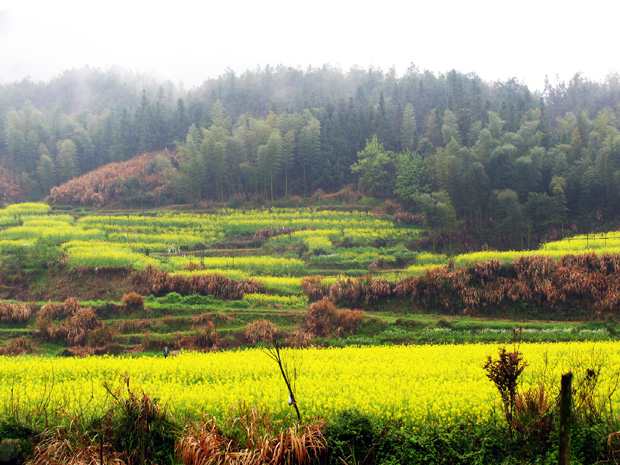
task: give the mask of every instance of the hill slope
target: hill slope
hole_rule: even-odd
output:
[[[166,150],[158,152],[147,153],[123,162],[107,164],[93,171],[76,178],[72,179],[57,187],[52,188],[49,197],[51,204],[64,205],[74,205],[78,204],[90,207],[101,207],[110,203],[114,203],[125,200],[130,201],[138,199],[149,201],[149,203],[158,204],[162,193],[168,185],[172,175],[176,170],[176,156],[171,152]]]

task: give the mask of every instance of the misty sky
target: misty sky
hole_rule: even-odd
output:
[[[498,0],[382,0],[373,2],[328,0],[297,1],[293,0],[182,0],[168,1],[116,0],[96,1],[74,0],[0,0],[0,82],[16,81],[28,76],[35,80],[47,80],[67,69],[89,66],[106,70],[115,65],[137,73],[151,73],[190,88],[221,74],[228,68],[238,73],[261,66],[282,64],[304,69],[329,64],[347,70],[352,66],[388,69],[394,67],[401,76],[412,62],[421,70],[444,73],[453,68],[465,73],[474,72],[487,82],[515,77],[534,89],[542,89],[546,74],[553,84],[558,76],[567,82],[577,71],[596,81],[620,70],[617,25],[620,2],[610,0],[583,2],[535,0],[506,1]]]

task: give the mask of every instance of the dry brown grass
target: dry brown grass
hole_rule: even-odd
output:
[[[38,318],[41,319],[49,319],[47,320],[61,319],[65,318],[69,315],[66,310],[64,304],[51,303],[53,302],[49,301],[41,307],[38,313]]]
[[[306,348],[312,346],[311,339],[311,335],[306,332],[302,329],[293,332],[288,335],[285,340],[285,345],[294,348]]]
[[[305,320],[303,324],[302,329],[312,337],[328,337],[332,335],[337,325],[337,315],[336,310],[331,301],[326,298],[325,299],[313,303],[308,306]]]
[[[354,334],[358,332],[363,325],[366,318],[365,312],[361,310],[356,310],[344,309],[338,312],[337,321],[337,332],[339,336],[347,334]]]
[[[133,292],[122,295],[121,302],[126,305],[127,310],[132,311],[140,311],[144,309],[144,298],[140,294]]]
[[[215,418],[204,419],[200,422],[193,422],[188,425],[177,443],[176,450],[179,457],[185,465],[234,464],[238,465],[287,464],[304,464],[317,461],[327,453],[327,446],[322,433],[324,423],[320,422],[300,425],[296,423],[288,426],[283,422],[272,420],[268,413],[260,411],[256,408],[243,405],[232,411],[227,421],[220,425]]]
[[[358,307],[362,302],[367,300],[367,292],[362,279],[346,278],[337,281],[330,286],[328,295],[330,301],[337,305],[352,308]]]
[[[312,230],[315,228],[303,228],[299,229],[289,228],[278,228],[268,227],[266,228],[262,228],[256,231],[253,237],[254,242],[255,241],[264,239],[268,239],[274,236],[279,235],[284,235],[294,233],[292,232],[308,229]]]
[[[123,320],[118,323],[117,327],[118,332],[122,334],[129,334],[138,332],[142,332],[143,330],[151,328],[151,327],[161,325],[163,321],[162,320],[140,319],[133,319],[129,320]]]
[[[7,355],[12,356],[23,355],[28,354],[32,352],[32,348],[31,344],[27,339],[22,337],[22,338],[11,339],[8,343],[0,347],[0,355]]]
[[[143,392],[136,394],[129,387],[129,377],[125,374],[125,385],[115,389],[105,386],[113,400],[110,409],[96,422],[80,413],[67,413],[62,427],[50,427],[43,432],[41,441],[35,446],[32,457],[27,463],[33,465],[53,464],[92,465],[114,464],[119,465],[153,465],[155,461],[155,449],[165,447],[172,455],[173,449],[171,438],[176,426],[172,415],[148,394]]]
[[[588,309],[587,318],[620,317],[620,281],[616,278],[620,270],[620,255],[590,253],[579,255],[567,255],[558,261],[546,256],[524,256],[517,258],[512,265],[502,265],[497,259],[455,268],[454,263],[428,270],[422,275],[406,277],[393,284],[380,277],[374,279],[370,277],[341,279],[330,286],[322,286],[322,280],[316,278],[302,282],[302,288],[311,301],[328,296],[330,301],[337,306],[351,308],[361,307],[394,297],[408,299],[425,308],[431,307],[442,312],[475,315],[511,311],[525,303],[563,316],[569,311]]]
[[[301,287],[304,293],[308,296],[309,302],[313,302],[321,300],[325,297],[325,288],[323,284],[323,276],[311,276],[301,279]]]
[[[98,444],[90,438],[86,431],[72,431],[74,437],[70,441],[66,436],[66,432],[59,428],[45,439],[35,446],[32,458],[28,461],[28,465],[129,465],[127,453],[117,451],[108,443]],[[103,455],[103,461],[100,459]]]
[[[415,215],[410,213],[403,210],[398,210],[393,214],[393,219],[396,223],[400,224],[423,225],[424,219],[422,215],[418,214]]]
[[[228,315],[221,313],[204,313],[199,315],[191,317],[189,322],[193,325],[200,325],[205,323],[209,321],[214,321],[212,322],[218,321],[227,323],[231,322],[235,319]]]
[[[33,312],[31,304],[14,303],[10,303],[5,301],[0,301],[0,321],[5,322],[10,322],[21,323],[27,321],[31,316]]]
[[[192,349],[211,349],[217,346],[219,339],[216,329],[216,325],[212,321],[207,321],[197,328],[197,334],[190,336],[183,346]]]
[[[70,346],[84,346],[89,345],[93,347],[100,347],[109,344],[112,340],[114,336],[114,330],[99,320],[94,310],[90,307],[80,307],[78,299],[71,298],[66,300],[61,309],[58,305],[48,303],[44,306],[45,310],[40,311],[37,320],[37,325],[44,339],[61,341]],[[66,314],[68,318],[62,322],[56,323],[53,322],[51,316],[57,316],[62,314]]]
[[[249,279],[244,281],[237,280],[218,274],[193,275],[188,279],[181,275],[171,275],[164,271],[157,270],[148,265],[145,270],[136,276],[134,283],[147,289],[151,293],[156,296],[162,296],[172,292],[176,292],[182,295],[200,294],[203,295],[211,295],[217,298],[227,300],[238,300],[242,299],[245,293],[255,293],[260,290],[260,286],[254,281]]]
[[[262,319],[260,320],[256,320],[248,324],[244,332],[244,336],[246,340],[253,344],[260,342],[271,344],[278,338],[278,331],[275,324],[266,320]]]
[[[69,317],[76,313],[80,307],[79,302],[76,298],[67,298],[63,304],[59,304],[49,301],[41,307],[38,313],[38,318],[51,320],[62,319]]]
[[[68,345],[75,346],[81,346],[86,345],[87,339],[91,332],[97,329],[101,325],[95,313],[92,308],[88,307],[89,308],[81,308],[69,319],[62,326],[62,338]]]

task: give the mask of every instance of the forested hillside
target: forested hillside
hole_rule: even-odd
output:
[[[172,84],[155,82],[146,78],[88,69],[68,71],[47,83],[25,81],[0,86],[0,121],[2,125],[0,195],[3,201],[34,200],[46,197],[52,188],[106,164],[125,161],[140,154],[168,149],[177,153],[165,163],[148,163],[149,176],[164,170],[169,182],[156,203],[194,203],[200,200],[273,200],[314,194],[319,188],[330,193],[354,183],[366,195],[396,200],[412,212],[423,212],[427,227],[439,237],[447,237],[458,231],[462,237],[475,237],[478,246],[487,243],[500,247],[534,246],[542,238],[560,236],[563,229],[587,231],[612,224],[620,204],[620,135],[617,118],[620,100],[620,77],[612,74],[603,82],[593,82],[577,74],[569,83],[548,84],[542,92],[533,92],[516,80],[492,83],[454,71],[439,75],[412,67],[402,76],[372,68],[344,71],[326,66],[320,69],[264,68],[237,75],[231,70],[189,92]]]

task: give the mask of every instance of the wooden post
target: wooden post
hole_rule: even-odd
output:
[[[562,375],[561,381],[560,402],[560,417],[559,440],[559,465],[570,465],[570,421],[571,423],[572,397],[571,384],[573,375],[570,371],[569,373]]]

